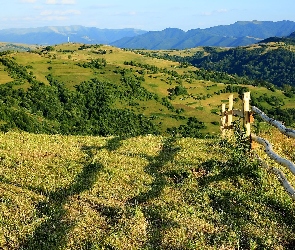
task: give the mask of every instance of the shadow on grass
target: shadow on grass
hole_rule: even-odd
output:
[[[148,205],[147,202],[153,199],[160,197],[164,188],[168,184],[166,180],[165,176],[162,172],[162,169],[168,162],[173,160],[176,154],[181,148],[174,147],[175,138],[169,138],[164,141],[162,149],[159,154],[155,157],[145,156],[149,163],[145,168],[145,172],[154,178],[154,181],[150,185],[150,190],[146,192],[143,192],[129,200],[126,205],[137,206],[143,205],[142,211],[145,217],[149,222],[148,235],[149,238],[147,244],[146,244],[149,249],[161,249],[162,235],[163,234],[162,230],[178,225],[170,219],[165,216],[165,212],[163,208],[158,206],[152,205]]]
[[[66,243],[66,235],[72,227],[71,222],[66,219],[66,211],[64,207],[71,196],[80,194],[82,192],[91,189],[95,182],[96,182],[98,173],[104,168],[100,163],[93,163],[93,154],[91,150],[87,150],[86,152],[90,158],[90,163],[84,167],[80,174],[78,174],[72,184],[66,188],[61,188],[47,194],[47,200],[44,202],[39,202],[36,207],[38,213],[40,217],[46,216],[49,218],[36,228],[33,235],[23,243],[20,249],[40,249],[44,250],[48,249],[61,249]],[[45,191],[39,190],[39,192],[46,193]],[[83,147],[85,151],[86,147]]]
[[[92,150],[96,150],[96,151],[104,149],[108,150],[110,152],[114,151],[118,149],[122,146],[123,143],[121,142],[125,139],[121,137],[115,137],[108,140],[107,141],[105,146],[98,147],[96,146],[83,146],[82,149],[83,151],[87,151],[90,157],[93,157]]]
[[[215,212],[219,214],[221,222],[234,230],[239,238],[239,246],[243,249],[251,249],[250,242],[255,242],[259,249],[270,249],[267,243],[267,237],[264,235],[258,235],[246,229],[251,224],[256,228],[257,220],[251,216],[254,208],[256,207],[258,213],[267,221],[275,221],[277,225],[284,225],[293,232],[295,228],[293,221],[295,220],[295,212],[288,202],[279,201],[274,197],[270,197],[261,190],[262,180],[261,182],[260,167],[256,164],[247,164],[234,159],[224,162],[211,159],[202,164],[200,168],[207,174],[198,179],[199,184],[203,191],[208,193],[210,200],[210,205]],[[241,189],[240,191],[211,189],[206,188],[213,182],[222,182],[226,180],[233,183]],[[223,232],[217,232],[212,234],[207,234],[207,244],[214,246],[219,245],[227,234]],[[295,249],[290,247],[295,240],[295,236],[291,236],[286,234],[286,237],[279,243],[284,245],[285,249]],[[247,183],[253,187],[253,192],[247,187],[247,192],[243,191],[243,187]],[[239,179],[243,179],[242,183],[239,183]],[[261,211],[257,209],[263,208]]]

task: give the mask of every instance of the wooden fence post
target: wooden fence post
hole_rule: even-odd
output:
[[[222,104],[222,109],[221,111],[222,115],[220,127],[222,134],[223,137],[225,133],[226,119],[226,112],[225,114],[226,110],[226,105],[224,104]]]
[[[246,130],[246,136],[250,136],[251,132],[250,119],[250,92],[246,92],[245,94],[244,92],[243,105],[243,114],[244,118],[243,120],[244,126]]]
[[[273,151],[272,146],[268,141],[253,134],[251,134],[251,124],[254,120],[253,113],[256,113],[260,115],[262,119],[266,121],[272,125],[276,127],[284,134],[290,137],[295,138],[295,130],[286,127],[281,123],[275,120],[270,118],[260,110],[256,107],[252,107],[252,112],[250,109],[250,92],[245,92],[243,98],[243,110],[233,109],[233,94],[229,94],[229,106],[227,111],[226,108],[226,104],[222,104],[220,127],[223,138],[226,134],[226,129],[233,129],[232,124],[233,116],[243,117],[243,124],[246,130],[246,134],[250,139],[252,143],[256,142],[264,146],[266,154],[272,159],[283,166],[288,167],[291,172],[295,175],[295,164],[288,160],[283,158],[278,155]],[[292,187],[286,178],[282,171],[276,168],[270,168],[257,156],[258,160],[264,165],[277,175],[279,179],[291,198],[295,201],[295,188]]]
[[[232,125],[233,115],[233,94],[230,94],[229,97],[229,106],[227,116],[227,125],[230,129]]]

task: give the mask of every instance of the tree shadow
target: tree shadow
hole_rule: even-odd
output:
[[[214,159],[210,159],[204,162],[199,166],[197,171],[203,174],[198,178],[198,182],[201,187],[205,187],[209,185],[209,184],[213,182],[217,182],[225,180],[228,180],[234,183],[238,184],[239,177],[245,178],[248,181],[255,185],[260,185],[260,169],[257,163],[249,163],[244,160],[236,159],[232,158],[226,161],[222,161]],[[216,171],[219,174],[215,174]]]
[[[66,219],[66,212],[65,205],[71,196],[80,194],[82,192],[91,189],[95,182],[96,182],[98,173],[104,168],[102,164],[93,162],[93,151],[88,149],[86,152],[90,158],[89,162],[76,177],[71,186],[64,188],[60,188],[52,192],[47,193],[46,201],[39,202],[36,206],[37,213],[40,218],[46,216],[49,218],[43,222],[35,229],[34,234],[21,245],[20,249],[45,249],[61,249],[66,243],[66,235],[73,226],[71,222]],[[39,189],[39,193],[46,194],[46,190]],[[86,147],[84,145],[84,152]]]
[[[90,157],[93,157],[92,153],[91,155],[92,150],[100,150],[105,149],[109,151],[110,152],[114,151],[118,149],[123,145],[122,141],[126,139],[123,137],[114,137],[108,140],[107,141],[105,146],[99,146],[101,147],[93,146],[85,146],[87,145],[82,146],[82,150],[85,151],[90,152],[87,154],[91,154]]]
[[[199,171],[204,173],[198,180],[200,187],[204,189],[205,192],[209,192],[210,204],[214,212],[218,213],[221,219],[221,223],[233,228],[238,235],[240,247],[244,249],[250,249],[250,242],[254,241],[260,249],[268,249],[268,246],[265,241],[265,237],[255,234],[246,229],[246,222],[255,225],[256,222],[251,213],[253,209],[253,204],[259,204],[258,207],[264,207],[263,211],[256,211],[271,221],[275,221],[279,224],[283,224],[294,230],[295,228],[293,221],[295,220],[295,214],[293,209],[288,204],[278,200],[263,193],[264,192],[260,188],[262,184],[259,172],[261,169],[258,164],[251,164],[247,165],[242,163],[238,167],[239,161],[230,159],[229,161],[224,162],[213,159],[210,159],[202,164],[199,168]],[[213,182],[218,182],[226,180],[242,188],[244,184],[239,184],[239,179],[247,180],[248,185],[253,185],[253,191],[247,192],[227,190],[211,191],[205,189]],[[217,233],[207,235],[207,243],[213,246],[219,243],[215,241],[223,237],[221,232],[215,232]],[[290,249],[290,245],[295,241],[295,237],[287,237],[283,243],[286,249]]]
[[[142,192],[138,195],[128,200],[127,203],[128,205],[133,206],[144,205],[149,201],[156,198],[160,197],[166,185],[168,184],[165,176],[162,172],[163,167],[169,162],[173,160],[176,154],[180,149],[174,146],[176,139],[172,137],[165,140],[163,144],[162,149],[156,157],[144,156],[150,163],[145,167],[145,172],[154,178],[154,181],[150,185],[151,189],[146,192]],[[147,205],[149,206],[144,206],[142,211],[145,217],[149,222],[148,224],[149,238],[146,244],[148,248],[153,249],[161,249],[161,244],[163,236],[162,230],[175,226],[178,224],[168,218],[164,215],[163,208],[158,206],[152,205]]]
[[[222,190],[224,191],[210,193],[209,197],[211,201],[210,204],[214,212],[218,213],[221,219],[221,223],[222,223],[235,231],[239,238],[239,246],[243,249],[251,249],[250,245],[251,241],[256,243],[258,249],[270,249],[266,239],[270,236],[257,234],[256,230],[248,230],[249,223],[255,227],[257,224],[256,219],[252,218],[253,203],[259,204],[258,207],[264,208],[257,212],[270,221],[275,221],[275,224],[280,225],[284,224],[292,231],[294,231],[295,227],[293,222],[295,218],[294,210],[293,210],[285,204],[271,197],[263,196],[258,196],[251,192],[242,195],[239,191]],[[218,244],[218,240],[222,238],[223,232],[214,232],[216,233],[206,235],[208,244],[213,246]],[[295,236],[293,236],[288,234],[280,240],[280,244],[284,245],[284,249],[295,249],[290,247],[295,241]]]

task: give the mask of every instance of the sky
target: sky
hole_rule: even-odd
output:
[[[109,0],[105,1],[97,0],[0,0],[0,30],[12,28],[32,28],[48,26],[59,26],[80,25],[88,27],[95,27],[103,29],[115,29],[132,28],[150,31],[155,31],[162,30],[166,28],[179,28],[185,31],[198,28],[207,28],[219,25],[227,25],[235,23],[237,21],[250,21],[254,20],[263,21],[277,21],[288,20],[295,21],[295,0]]]

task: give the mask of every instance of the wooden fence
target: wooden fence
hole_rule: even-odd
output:
[[[251,141],[251,143],[255,142],[260,144],[264,146],[266,154],[272,159],[278,163],[286,167],[295,175],[295,165],[290,161],[281,157],[273,151],[272,146],[266,139],[259,137],[252,133],[251,132],[251,123],[253,123],[254,119],[253,115],[255,114],[259,115],[262,119],[275,127],[279,129],[279,131],[289,137],[295,138],[295,130],[286,127],[280,122],[268,117],[266,114],[256,107],[254,106],[250,108],[250,92],[245,92],[243,99],[243,110],[237,110],[233,109],[233,97],[232,93],[229,97],[228,109],[226,109],[226,105],[222,104],[221,130],[224,135],[228,129],[232,129],[233,116],[238,116],[243,118],[243,122],[245,129],[246,134]],[[295,201],[295,190],[288,181],[282,171],[274,167],[270,167],[257,155],[258,160],[260,161],[262,165],[266,167],[278,176],[279,179],[291,198]]]

